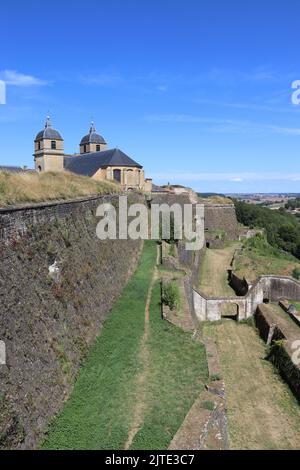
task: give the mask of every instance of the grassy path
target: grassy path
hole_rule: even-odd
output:
[[[125,447],[135,449],[166,449],[196,398],[203,389],[207,374],[206,358],[203,346],[191,340],[190,335],[160,319],[160,284],[153,276],[156,262],[156,244],[152,242],[145,242],[143,253],[136,272],[129,282],[104,324],[101,335],[97,339],[80,371],[72,394],[59,415],[53,422],[43,445],[44,449],[124,449]]]
[[[143,368],[137,378],[136,392],[137,399],[133,413],[133,417],[127,440],[123,449],[128,450],[131,446],[135,436],[143,424],[143,415],[146,403],[146,396],[145,396],[147,376],[147,372],[150,366],[150,358],[148,345],[149,333],[150,306],[154,284],[157,277],[157,269],[155,265],[148,291],[145,309],[144,332],[141,343],[139,355]],[[159,251],[157,247],[156,264],[158,264],[159,258]]]
[[[281,379],[271,364],[265,360],[265,345],[261,340],[254,329],[244,324],[238,324],[228,319],[220,325],[206,325],[206,333],[216,338],[222,368],[222,372],[225,382],[228,404],[228,419],[231,449],[300,449],[300,407],[287,386]]]
[[[231,243],[230,245],[220,249],[207,249],[204,258],[200,275],[200,283],[199,288],[206,296],[231,296],[235,294],[228,284],[227,278],[228,274],[227,271],[235,251],[239,245],[238,243]]]

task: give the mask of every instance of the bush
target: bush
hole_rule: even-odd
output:
[[[289,213],[284,209],[275,211],[268,208],[235,200],[235,205],[238,222],[250,227],[256,227],[263,228],[266,233],[266,240],[273,248],[283,250],[290,253],[300,259],[300,228],[299,223],[296,217]],[[256,243],[263,243],[262,240],[256,240]]]
[[[211,380],[214,381],[220,381],[221,379],[221,378],[220,374],[214,374],[211,376]]]
[[[203,402],[202,401],[201,406],[202,408],[210,411],[213,411],[215,407],[215,403],[212,401],[208,400]]]
[[[162,293],[162,300],[165,305],[168,305],[171,310],[173,310],[179,307],[180,305],[180,294],[178,285],[175,281],[171,281],[171,282],[163,286]]]
[[[297,280],[300,280],[300,268],[295,268],[292,273],[293,278]]]

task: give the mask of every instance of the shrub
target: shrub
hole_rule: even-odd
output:
[[[300,268],[295,268],[292,273],[293,278],[297,280],[299,280],[300,278]]]
[[[201,406],[202,408],[210,411],[213,411],[215,407],[215,403],[212,401],[208,400],[203,402],[202,401]]]
[[[221,379],[221,378],[220,374],[214,374],[211,376],[211,380],[214,381],[220,381]]]
[[[173,310],[179,307],[180,303],[180,294],[178,285],[175,281],[171,281],[171,282],[165,285],[163,285],[162,294],[162,300],[165,305],[168,305],[171,310]]]

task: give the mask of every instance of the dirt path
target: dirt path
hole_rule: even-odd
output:
[[[147,346],[147,343],[149,335],[149,326],[150,306],[153,288],[157,277],[157,267],[155,266],[148,290],[145,312],[144,333],[141,341],[139,357],[143,367],[137,378],[136,391],[136,398],[131,425],[129,431],[127,440],[123,449],[128,450],[131,446],[135,436],[143,424],[146,405],[146,388],[147,370],[150,364],[149,350]],[[159,262],[159,249],[157,246],[157,253],[156,266]]]
[[[300,449],[300,408],[287,386],[276,373],[272,365],[264,359],[265,355],[265,346],[254,329],[246,325],[238,324],[231,320],[227,320],[221,325],[208,326],[206,333],[216,338],[223,377],[225,382],[228,404],[228,418],[231,448],[236,449]]]
[[[221,249],[207,249],[205,255],[203,266],[201,270],[199,288],[205,295],[212,296],[231,296],[235,294],[228,284],[227,277],[228,275],[227,270],[228,270],[235,251],[239,245],[237,242]]]

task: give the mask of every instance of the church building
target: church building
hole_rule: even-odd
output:
[[[70,155],[64,154],[64,141],[60,133],[53,128],[49,116],[46,121],[45,128],[37,134],[34,143],[34,153],[35,169],[40,172],[52,171],[56,172],[63,171],[69,171],[80,175],[87,176],[100,181],[108,180],[119,182],[124,190],[131,190],[136,189],[151,193],[152,187],[152,179],[145,179],[143,167],[120,150],[116,148],[108,149],[105,139],[97,133],[93,122],[88,133],[81,140],[79,146],[79,154]]]

